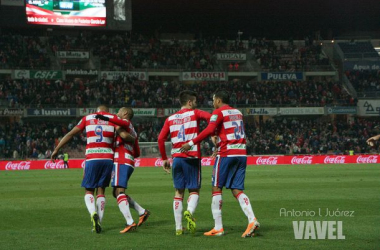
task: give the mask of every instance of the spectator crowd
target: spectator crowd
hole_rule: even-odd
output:
[[[357,92],[380,92],[380,70],[354,70],[350,71],[346,71],[346,75]]]
[[[12,158],[16,159],[21,158],[30,158],[41,159],[50,158],[52,152],[64,135],[72,129],[76,125],[76,121],[70,121],[66,119],[65,121],[48,121],[44,122],[33,120],[21,120],[20,122],[4,123],[0,123],[0,158]],[[139,142],[146,142],[157,141],[158,135],[163,124],[158,120],[152,122],[142,121],[136,121],[134,124],[136,131],[139,135]],[[86,144],[85,132],[83,134],[75,136],[64,149],[64,150],[77,157],[84,157],[84,148]]]
[[[305,37],[303,46],[297,46],[291,39],[286,43],[277,44],[273,41],[264,39],[250,39],[249,43],[252,55],[253,55],[261,66],[263,70],[275,71],[312,71],[316,69],[331,69],[329,60],[322,50],[322,46],[318,41],[310,39],[309,37]]]
[[[355,106],[357,101],[344,89],[341,83],[330,80],[312,81],[266,81],[262,82],[252,81],[233,81],[208,83],[204,82],[191,84],[177,81],[164,81],[157,78],[152,80],[144,81],[128,77],[124,77],[114,81],[104,80],[75,80],[71,81],[55,80],[0,80],[0,102],[9,107],[48,107],[52,108],[63,107],[91,107],[101,104],[118,107],[126,105],[134,107],[170,107],[178,105],[178,96],[181,91],[187,89],[198,92],[198,105],[205,107],[211,107],[212,95],[218,87],[229,91],[231,95],[231,105],[236,106],[320,106],[330,105]]]
[[[0,69],[50,69],[51,63],[48,53],[48,44],[46,39],[35,36],[7,35],[2,34],[0,37]]]
[[[273,154],[283,154],[287,155],[298,154],[348,154],[351,149],[356,153],[362,153],[379,152],[379,144],[375,150],[366,144],[368,138],[380,133],[380,121],[376,120],[356,119],[352,121],[340,120],[333,122],[320,119],[301,119],[280,117],[268,120],[259,125],[254,122],[245,125],[248,143],[248,154],[260,155]]]
[[[323,52],[321,44],[317,41],[306,37],[303,44],[295,43],[291,39],[287,41],[275,41],[264,38],[250,38],[244,41],[239,38],[235,40],[229,40],[219,37],[211,37],[192,39],[190,36],[187,40],[169,39],[160,39],[158,34],[147,37],[142,35],[122,32],[115,33],[93,32],[84,31],[65,35],[53,32],[47,35],[23,35],[15,31],[9,31],[1,34],[0,45],[0,68],[15,69],[49,69],[52,64],[51,60],[56,58],[56,51],[87,51],[100,60],[100,70],[124,70],[147,69],[173,70],[177,69],[186,70],[223,70],[238,71],[240,62],[231,62],[228,68],[217,60],[216,53],[246,53],[248,60],[253,59],[265,70],[287,71],[308,70],[313,70],[313,66],[319,65],[328,66],[330,62]]]
[[[101,62],[98,69],[119,71],[140,69],[212,71],[219,70],[239,71],[245,62],[228,62],[224,65],[217,60],[217,53],[245,53],[248,59],[260,66],[261,70],[282,71],[305,71],[317,66],[329,66],[330,62],[323,52],[319,42],[308,37],[304,38],[304,44],[296,43],[291,39],[282,42],[258,38],[229,40],[218,37],[211,37],[192,40],[158,39],[158,36],[146,37],[129,33],[119,33],[109,34],[85,32],[74,36],[53,34],[49,36],[23,35],[4,32],[0,40],[0,69],[51,69],[57,51],[87,51]],[[81,79],[61,80],[24,79],[18,80],[0,79],[0,105],[4,107],[19,108],[30,108],[93,107],[103,104],[113,107],[128,106],[139,108],[179,107],[178,97],[180,92],[187,89],[198,93],[198,107],[212,107],[212,95],[217,88],[229,90],[231,105],[237,107],[246,107],[311,106],[322,107],[327,105],[356,106],[357,100],[346,91],[341,82],[328,79],[297,81],[273,81],[235,80],[230,81],[189,83],[176,80],[164,80],[159,77],[143,80],[127,76],[123,76],[116,80],[87,80]],[[379,122],[365,119],[327,121],[321,118],[311,119],[289,118],[278,116],[259,123],[250,119],[245,123],[248,154],[341,154],[353,149],[357,153],[367,153],[373,150],[364,143],[367,138],[379,132]],[[30,119],[23,119],[18,122],[0,122],[0,158],[48,158],[62,136],[75,126],[75,121],[37,121]],[[362,71],[347,71],[346,75],[357,91],[380,91],[379,71]],[[141,142],[155,142],[163,124],[163,117],[152,120],[138,120],[134,123]],[[75,137],[66,149],[82,153],[86,140],[83,134]],[[202,154],[207,155],[211,154],[213,146],[209,139],[202,143]]]
[[[332,121],[321,118],[308,119],[278,117],[262,121],[245,121],[245,132],[247,139],[247,155],[265,155],[282,154],[286,155],[303,154],[347,154],[352,149],[356,154],[363,153],[378,153],[380,148],[378,143],[375,148],[368,146],[365,141],[370,137],[380,133],[380,122],[376,120],[362,119],[356,118],[352,121],[340,120]],[[20,159],[31,158],[40,159],[49,158],[54,148],[62,137],[76,125],[76,121],[58,121],[40,122],[33,120],[22,120],[18,122],[0,124],[0,158],[9,158]],[[135,128],[138,133],[140,142],[157,142],[158,135],[163,125],[164,118],[146,121],[142,120],[133,121]],[[85,133],[73,138],[64,150],[74,157],[83,158],[86,141]],[[201,147],[203,156],[211,155],[214,146],[209,139],[202,142]],[[201,124],[202,130],[208,124]]]

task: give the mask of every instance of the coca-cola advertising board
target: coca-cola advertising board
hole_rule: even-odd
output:
[[[300,165],[323,164],[373,164],[380,163],[380,155],[356,155],[352,156],[348,155],[299,155],[295,156],[251,156],[247,157],[247,165]],[[64,164],[62,160],[60,160],[53,162],[49,160],[25,160],[23,161],[0,161],[0,170],[12,171],[15,170],[25,170],[48,169],[64,169]],[[135,161],[135,167],[160,167],[163,163],[162,159],[158,158],[137,158]],[[85,159],[73,159],[69,161],[69,168],[84,168],[85,164]],[[209,157],[204,157],[201,161],[202,166],[210,166],[214,165],[214,159]],[[172,159],[168,160],[172,163]]]

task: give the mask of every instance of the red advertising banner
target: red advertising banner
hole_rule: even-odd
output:
[[[346,155],[299,155],[295,156],[251,156],[247,157],[247,165],[282,165],[329,164],[371,164],[380,163],[380,155],[356,155],[352,156]],[[47,169],[63,169],[64,165],[62,160],[53,162],[49,160],[26,160],[24,161],[0,161],[0,171],[5,170],[9,171],[14,170],[24,170]],[[135,167],[157,167],[162,166],[163,161],[159,158],[139,158],[135,160]],[[69,161],[69,168],[84,168],[85,164],[85,159],[74,159]],[[202,166],[209,166],[214,164],[214,158],[206,157],[202,159]]]

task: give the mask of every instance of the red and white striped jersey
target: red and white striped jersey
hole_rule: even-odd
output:
[[[200,145],[196,143],[189,151],[185,153],[181,153],[180,149],[182,145],[188,142],[197,136],[199,132],[199,124],[200,120],[210,120],[211,114],[207,112],[201,110],[195,109],[186,109],[184,108],[172,115],[167,118],[158,138],[158,142],[161,155],[163,160],[166,160],[167,158],[164,144],[167,138],[169,133],[170,133],[172,145],[172,149],[171,153],[173,158],[175,157],[190,158],[201,158]]]
[[[132,136],[136,138],[134,143],[126,142],[119,136],[116,137],[115,148],[114,161],[120,164],[125,164],[134,167],[134,159],[140,156],[140,150],[138,142],[137,134],[131,122],[128,127],[122,127]]]
[[[113,150],[114,144],[115,126],[112,122],[100,120],[95,118],[96,114],[100,114],[110,118],[114,118],[116,116],[107,112],[97,112],[99,113],[90,114],[82,118],[76,126],[83,131],[85,128],[87,137],[86,154],[86,160],[109,159],[113,160],[114,156],[114,152]]]
[[[246,137],[244,129],[243,117],[242,113],[238,110],[229,106],[230,105],[225,105],[218,109],[214,110],[210,119],[210,124],[215,123],[216,127],[216,135],[218,136],[217,145],[218,149],[218,153],[221,157],[242,156],[246,156]]]

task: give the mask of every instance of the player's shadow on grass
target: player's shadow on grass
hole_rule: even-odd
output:
[[[170,220],[159,220],[149,221],[149,219],[140,227],[149,227],[153,226],[151,227],[158,226],[164,226],[169,225],[167,226],[172,226],[173,222]]]

